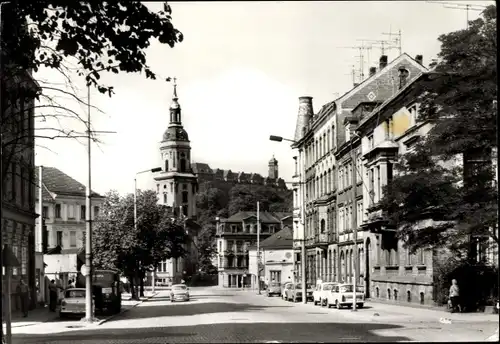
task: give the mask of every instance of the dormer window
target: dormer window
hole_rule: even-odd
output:
[[[399,68],[399,89],[403,88],[407,83],[409,75],[409,71],[404,67],[403,66]]]
[[[350,125],[349,123],[345,125],[345,134],[346,142],[350,140]]]
[[[408,107],[408,110],[410,114],[410,125],[412,126],[416,125],[416,123],[418,119],[419,104],[417,103],[415,103]]]

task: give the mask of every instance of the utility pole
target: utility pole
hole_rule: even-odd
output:
[[[357,194],[356,191],[357,187],[356,180],[357,173],[356,158],[356,152],[351,142],[351,159],[353,166],[352,182],[351,193],[352,200],[353,204],[352,206],[351,225],[353,229],[353,267],[354,276],[353,277],[353,300],[352,311],[357,311],[356,307],[357,305],[357,297],[356,293],[357,289],[357,276],[359,272],[358,269],[358,260],[357,235],[357,224],[356,217],[357,211],[356,207],[357,205],[356,198]]]
[[[260,213],[259,202],[257,202],[257,276],[258,292],[259,296],[261,294],[260,281],[260,262],[261,258],[260,251]]]

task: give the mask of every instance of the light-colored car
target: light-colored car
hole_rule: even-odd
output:
[[[59,314],[60,317],[63,318],[69,315],[80,315],[85,314],[86,309],[85,311],[86,288],[70,288],[66,290],[65,289],[63,298],[61,301],[61,306]]]
[[[356,294],[354,292],[354,288],[352,284],[339,284],[333,286],[327,298],[327,304],[328,308],[334,306],[338,309],[345,307],[352,307],[353,303],[354,293],[356,298],[356,304],[357,308],[362,308],[364,305],[364,288],[361,286],[357,286]]]
[[[189,301],[190,299],[189,288],[184,284],[175,284],[171,286],[170,295],[170,300],[171,302],[178,301]]]
[[[276,295],[280,296],[281,294],[281,283],[277,282],[271,282],[268,286],[266,290],[266,295],[269,297]]]
[[[302,300],[302,283],[292,285],[290,290],[287,294],[288,298],[286,298],[286,300],[296,302]],[[312,301],[313,299],[313,287],[307,283],[306,288],[306,293],[307,293],[306,297],[308,301]]]
[[[315,289],[313,292],[313,297],[314,305],[318,305],[318,304],[322,306],[326,305],[327,298],[333,286],[337,284],[338,283],[332,282],[322,282],[324,283],[317,284]]]
[[[293,284],[292,282],[286,282],[282,287],[281,295],[282,299],[287,300],[288,300],[287,292],[288,293],[290,293],[290,289],[292,288]]]

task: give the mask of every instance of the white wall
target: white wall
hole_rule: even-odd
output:
[[[52,274],[62,272],[69,272],[74,273],[78,272],[77,269],[77,254],[55,254],[53,255],[44,255],[44,263],[48,265],[45,268],[45,274]]]
[[[265,265],[264,271],[265,281],[270,282],[271,271],[281,271],[281,282],[293,281],[293,249],[282,249],[280,250],[264,250],[262,253],[262,259]]]

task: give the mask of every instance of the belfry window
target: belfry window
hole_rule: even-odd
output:
[[[165,160],[165,171],[169,171],[169,161],[167,160]]]

